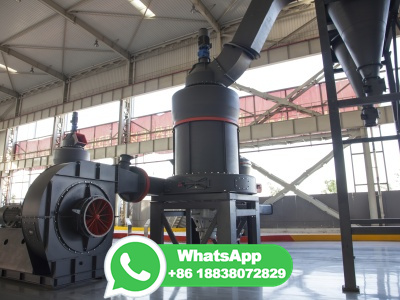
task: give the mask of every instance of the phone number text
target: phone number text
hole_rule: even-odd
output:
[[[245,278],[264,279],[280,279],[285,278],[286,274],[286,270],[282,268],[277,269],[275,268],[268,269],[266,268],[262,269],[258,268],[253,269],[249,268],[238,268],[240,269],[230,268],[231,269],[225,268],[220,269],[218,268],[204,268],[206,269],[201,268],[194,272],[192,269],[188,268],[186,269],[181,268],[169,271],[168,274],[171,278],[176,278],[180,279],[187,278],[189,279],[195,276],[200,279],[233,279],[237,278],[241,279]]]

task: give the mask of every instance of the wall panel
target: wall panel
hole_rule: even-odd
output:
[[[77,99],[87,97],[87,96],[111,90],[115,88],[123,86],[127,84],[127,65],[119,67],[113,69],[84,78],[78,80],[71,83],[69,100],[71,101]]]
[[[21,110],[21,114],[25,114],[42,109],[56,105],[62,103],[63,99],[63,86],[61,86],[56,88],[49,90],[30,96],[23,98],[22,103]]]

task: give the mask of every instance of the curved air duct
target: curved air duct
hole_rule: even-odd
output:
[[[225,45],[221,53],[213,62],[209,64],[207,74],[197,74],[196,66],[192,76],[188,76],[187,81],[187,85],[201,84],[207,81],[223,85],[227,87],[236,81],[248,68],[252,60],[259,57],[259,54],[268,36],[275,21],[283,7],[294,0],[252,0],[232,41]]]
[[[330,3],[327,8],[330,16],[340,35],[348,49],[363,79],[366,79],[379,77],[379,71],[381,64],[381,60],[384,42],[385,33],[390,5],[390,0],[345,0]]]

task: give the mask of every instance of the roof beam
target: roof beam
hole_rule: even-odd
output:
[[[53,19],[58,16],[58,14],[54,14],[42,20],[17,33],[12,36],[1,42],[0,43],[1,44],[6,44],[15,39],[23,35],[28,33],[38,27],[46,23],[47,23]],[[81,1],[73,5],[66,10],[68,10],[72,9],[81,5],[82,4],[93,0],[81,0]]]
[[[1,44],[6,44],[13,40],[26,34],[37,28],[53,19],[58,15],[54,14],[32,25],[8,38],[0,43]]]
[[[148,4],[147,4],[145,12],[142,16],[141,19],[135,29],[132,36],[131,37],[128,43],[128,49],[130,49],[133,43],[133,42],[137,35],[142,24],[144,19],[145,19],[147,10],[148,10],[153,0],[149,0]]]
[[[63,74],[39,62],[16,51],[6,46],[1,46],[0,44],[0,51],[1,51],[14,57],[46,73],[47,73],[52,76],[63,81],[67,80],[67,77]]]
[[[49,50],[69,51],[92,52],[98,52],[107,53],[111,53],[114,51],[107,49],[100,49],[94,48],[96,49],[80,48],[76,48],[51,46],[47,46],[29,45],[12,45],[12,48],[17,49],[37,49],[42,50],[40,49]]]
[[[19,93],[11,89],[7,88],[3,86],[0,86],[0,92],[2,92],[16,98],[17,98],[21,95]]]
[[[217,21],[218,21],[230,11],[238,1],[239,0],[232,0],[230,4],[229,5],[218,19]]]
[[[112,49],[112,50],[128,60],[131,58],[129,52],[119,46],[114,42],[102,34],[94,28],[66,10],[62,7],[56,3],[51,0],[37,0],[59,14],[76,25],[80,27],[85,30],[91,34],[97,39],[105,44]]]
[[[190,0],[195,7],[199,12],[210,24],[214,30],[218,33],[221,31],[220,26],[216,19],[215,19],[211,13],[201,1],[202,0]]]
[[[69,12],[76,15],[79,14],[87,15],[104,16],[112,17],[131,18],[142,19],[144,15],[140,14],[119,13],[109,12],[94,11],[82,10],[70,10]],[[155,16],[150,18],[153,20],[178,21],[189,22],[193,23],[195,22],[199,23],[203,23],[206,21],[202,20],[192,19],[188,18],[166,17],[159,16]]]

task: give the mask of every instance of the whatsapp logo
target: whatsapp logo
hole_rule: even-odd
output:
[[[104,268],[106,277],[108,281],[104,297],[106,298],[122,294],[129,297],[140,297],[148,295],[155,291],[163,282],[166,272],[166,260],[164,254],[161,249],[156,243],[149,239],[141,236],[129,236],[120,240],[111,247],[106,256]]]

